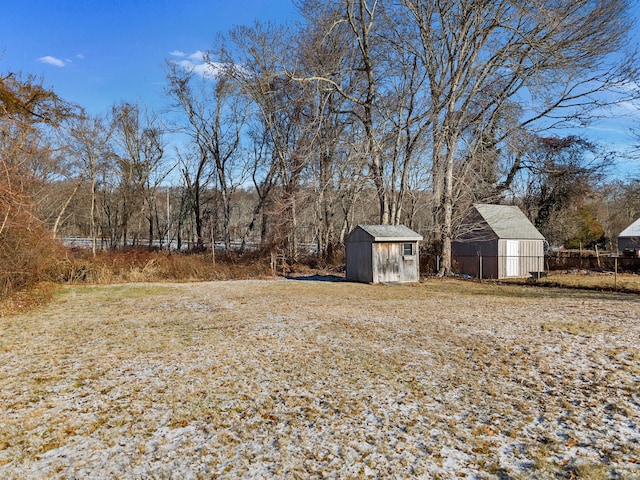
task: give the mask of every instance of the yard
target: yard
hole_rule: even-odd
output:
[[[139,284],[67,288],[50,304],[30,313],[0,317],[0,477],[10,479],[37,478],[447,478],[640,478],[640,295],[535,287],[433,279],[404,287],[303,280],[231,281],[182,284]]]
[[[539,286],[546,286],[609,291],[615,291],[631,293],[640,293],[640,275],[636,274],[605,272],[601,272],[586,270],[572,270],[564,271],[560,270],[558,271],[550,271],[548,275],[535,280]],[[515,279],[513,280],[507,280],[511,283],[530,283],[533,279]]]

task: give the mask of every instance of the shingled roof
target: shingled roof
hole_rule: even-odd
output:
[[[488,204],[474,204],[474,207],[482,218],[498,237],[504,239],[521,239],[544,240],[544,236],[540,233],[524,214],[517,206],[498,205]]]
[[[361,229],[372,237],[372,241],[378,242],[381,241],[395,241],[399,242],[406,241],[419,241],[423,239],[423,237],[409,228],[403,225],[359,225],[356,227]]]
[[[620,233],[618,237],[640,237],[640,219],[638,219]]]

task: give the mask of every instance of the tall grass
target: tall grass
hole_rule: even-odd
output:
[[[154,251],[144,248],[132,248],[113,251],[101,251],[94,257],[90,251],[67,249],[52,241],[48,234],[36,235],[30,232],[13,229],[1,235],[0,260],[0,313],[21,310],[38,304],[52,296],[56,285],[104,284],[136,282],[182,282],[258,278],[265,278],[274,275],[268,258],[257,253],[247,255],[227,254],[217,254],[215,263],[210,254],[196,253],[173,253],[162,251]]]
[[[99,252],[95,257],[89,252],[81,250],[69,250],[61,261],[56,266],[53,275],[58,282],[74,284],[88,283],[97,284],[148,281],[169,281],[184,282],[266,277],[273,275],[268,260],[255,255],[242,256],[234,254],[217,255],[215,263],[210,254],[200,253],[177,253],[162,251],[154,251],[144,248],[132,249]]]

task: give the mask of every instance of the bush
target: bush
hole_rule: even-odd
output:
[[[102,283],[156,281],[200,281],[247,278],[263,278],[273,275],[267,260],[250,255],[225,254],[217,255],[215,264],[210,254],[200,253],[178,253],[150,250],[146,248],[128,248],[120,250],[99,252],[95,257],[87,250],[68,250],[66,257],[57,264],[53,275],[60,283]]]
[[[52,241],[51,234],[42,227],[30,227],[32,228],[22,227],[5,228],[0,234],[0,300],[6,299],[15,292],[31,288],[39,282],[55,281],[49,274],[62,254],[63,249],[57,242]]]

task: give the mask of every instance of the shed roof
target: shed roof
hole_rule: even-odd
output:
[[[423,239],[421,235],[403,225],[358,225],[355,230],[360,229],[369,235],[374,242],[385,241],[395,241],[399,242],[406,241],[419,241]]]
[[[498,205],[488,204],[474,204],[474,207],[480,215],[499,238],[506,239],[521,239],[544,240],[544,236],[540,233],[524,214],[517,206]]]
[[[620,233],[618,237],[640,237],[640,219],[638,219]]]

